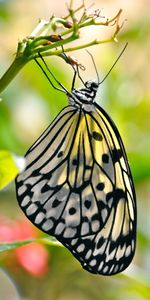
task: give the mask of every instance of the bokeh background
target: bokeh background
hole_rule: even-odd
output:
[[[133,262],[127,270],[121,274],[111,277],[105,277],[92,275],[81,269],[80,265],[64,247],[46,246],[35,243],[20,248],[14,251],[8,251],[0,255],[0,300],[76,300],[139,300],[150,299],[150,203],[149,199],[150,191],[150,101],[149,76],[150,44],[150,19],[149,15],[150,5],[149,0],[110,0],[104,1],[94,0],[95,8],[103,8],[102,15],[109,17],[114,16],[119,9],[123,9],[122,21],[127,19],[118,37],[119,43],[105,44],[90,48],[95,60],[101,79],[106,74],[127,41],[129,42],[127,49],[107,79],[100,88],[98,99],[99,103],[107,110],[117,125],[123,138],[130,163],[135,183],[137,196],[138,220],[137,248]],[[68,104],[65,96],[52,89],[45,77],[34,63],[30,61],[1,95],[0,110],[0,148],[10,150],[19,155],[23,155],[29,147],[63,107]],[[28,36],[36,26],[39,18],[48,19],[53,14],[60,16],[66,14],[66,1],[37,0],[0,0],[0,75],[2,75],[9,66],[13,59],[18,40]],[[32,226],[25,218],[18,206],[16,201],[14,183],[0,192],[0,241],[10,242],[14,240],[33,238],[46,236]],[[61,82],[69,89],[71,85],[72,69],[60,59],[52,56],[47,61]],[[89,56],[83,49],[70,54],[74,56],[86,67],[86,71],[81,74],[85,80],[95,78],[95,71]],[[110,35],[112,29],[96,28],[95,32],[86,30],[82,31],[81,38],[87,40],[95,34],[98,38],[105,38]],[[74,0],[75,8],[82,3],[80,1]],[[85,5],[90,6],[92,1],[87,0]]]

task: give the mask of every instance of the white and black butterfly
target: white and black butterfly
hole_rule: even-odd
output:
[[[40,229],[48,234],[56,237],[80,262],[83,268],[92,273],[106,275],[112,275],[120,272],[127,268],[131,261],[135,252],[136,230],[136,197],[131,173],[124,147],[119,133],[117,128],[109,116],[95,101],[96,93],[100,83],[92,80],[85,83],[84,88],[78,89],[73,89],[69,93],[64,87],[64,92],[67,94],[70,104],[62,110],[51,124],[27,152],[25,156],[26,160],[26,169],[16,177],[16,185],[17,197],[20,207],[31,222]]]

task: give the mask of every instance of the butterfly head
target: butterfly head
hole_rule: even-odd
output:
[[[72,97],[69,97],[69,101],[71,105],[72,104],[76,106],[82,106],[84,104],[92,104],[96,95],[99,84],[94,80],[92,80],[85,82],[84,87],[85,88],[77,89],[73,89],[72,92]]]
[[[85,86],[89,92],[90,91],[92,92],[90,93],[95,92],[96,95],[97,90],[99,85],[97,81],[93,80],[91,80],[86,82],[85,81]]]

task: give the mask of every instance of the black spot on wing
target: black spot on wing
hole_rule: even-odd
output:
[[[55,199],[52,204],[52,208],[54,208],[58,206],[58,205],[62,202],[57,199]]]
[[[63,156],[63,151],[60,151],[57,156],[59,158]]]
[[[123,151],[122,153],[121,149],[112,149],[112,158],[114,163],[119,161],[122,156],[123,156]]]
[[[105,241],[105,240],[102,236],[98,241],[97,245],[97,249],[101,248]]]
[[[98,132],[94,131],[92,133],[92,137],[97,141],[102,141],[103,139],[102,135]]]
[[[103,182],[99,182],[101,183],[98,183],[96,187],[98,189],[96,190],[102,191],[104,189],[105,185]]]
[[[72,162],[73,165],[76,166],[78,165],[78,160],[77,159],[73,159]]]
[[[91,200],[85,200],[84,204],[87,209],[89,209],[91,206]]]
[[[102,162],[105,163],[109,163],[109,155],[107,154],[103,154],[102,157]]]
[[[69,209],[69,213],[70,215],[74,215],[76,213],[76,209],[73,207]]]

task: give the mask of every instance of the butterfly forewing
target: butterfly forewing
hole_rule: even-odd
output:
[[[27,165],[25,170],[16,178],[17,196],[19,204],[26,215],[32,222],[32,223],[45,232],[57,237],[73,254],[81,263],[84,268],[93,273],[97,273],[105,275],[111,275],[119,272],[125,269],[129,264],[134,254],[135,246],[136,214],[135,193],[130,170],[124,148],[120,136],[116,127],[104,110],[94,102],[88,109],[71,106],[64,108],[54,121],[28,151],[26,155],[26,159]]]

